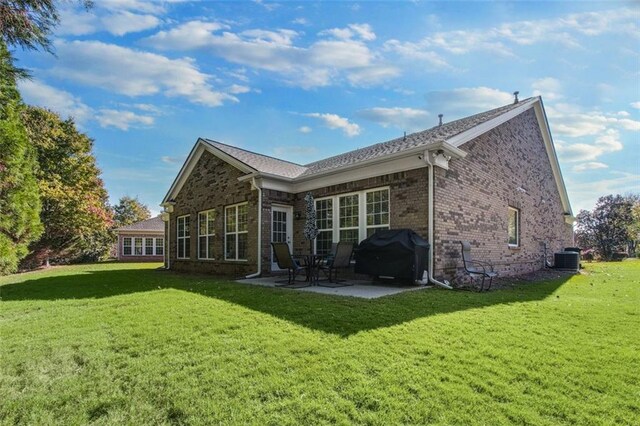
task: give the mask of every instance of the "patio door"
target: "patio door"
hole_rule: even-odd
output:
[[[289,246],[289,250],[293,249],[293,206],[272,206],[271,231],[271,242],[286,242]],[[271,256],[272,261],[271,270],[280,270],[280,269],[275,261],[275,258],[272,251]]]

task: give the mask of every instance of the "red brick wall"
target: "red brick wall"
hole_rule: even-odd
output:
[[[217,274],[232,276],[242,276],[255,272],[257,267],[257,214],[258,192],[252,189],[249,182],[238,182],[238,178],[242,176],[242,172],[205,151],[201,157],[175,199],[174,211],[170,217],[170,238],[169,253],[171,260],[171,269],[175,270]],[[225,206],[248,201],[248,261],[224,261],[224,212]],[[214,252],[215,260],[199,260],[197,251],[198,227],[197,229],[198,212],[216,208],[215,229],[216,236]],[[176,259],[176,218],[186,214],[190,215],[190,259]]]
[[[542,243],[547,242],[550,254],[566,246],[571,246],[573,240],[572,227],[565,223],[559,194],[533,108],[498,127],[461,146],[468,154],[465,159],[450,161],[450,171],[436,168],[434,217],[436,255],[434,272],[436,276],[452,277],[461,265],[459,240],[469,240],[473,246],[472,253],[476,258],[492,261],[501,275],[517,274],[543,268]],[[516,249],[508,247],[508,206],[519,208],[521,212],[520,247]]]

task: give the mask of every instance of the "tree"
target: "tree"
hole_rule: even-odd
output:
[[[581,210],[576,218],[576,239],[579,245],[584,248],[594,248],[604,260],[611,260],[621,248],[627,249],[632,238],[630,226],[633,222],[633,210],[634,204],[631,198],[618,195],[608,195],[599,198],[593,211]]]
[[[41,238],[31,246],[32,252],[24,266],[33,266],[52,259],[57,262],[92,261],[98,260],[106,256],[113,241],[110,231],[113,221],[111,212],[107,202],[107,194],[92,152],[93,140],[76,129],[73,119],[62,120],[57,114],[42,108],[29,106],[25,109],[24,119],[29,137],[36,150],[39,167],[37,177],[42,199],[42,208],[41,219],[44,225],[44,232]]]
[[[41,49],[52,54],[51,42],[50,38],[54,29],[59,23],[59,17],[54,0],[0,0],[0,42],[8,46],[19,46],[25,50],[36,50]],[[23,78],[28,76],[28,71],[15,67],[12,62],[4,71],[15,78]],[[87,10],[93,6],[92,0],[79,0]]]
[[[147,206],[139,201],[138,197],[123,196],[120,199],[118,204],[113,207],[114,213],[114,218],[115,226],[118,227],[129,225],[150,218],[151,214]]]
[[[51,53],[51,44],[50,39],[53,30],[59,23],[59,17],[54,0],[1,0],[0,5],[0,36],[7,45],[16,45],[29,50],[42,49]],[[87,9],[92,7],[94,1],[88,0],[79,1]]]
[[[41,207],[37,182],[34,174],[37,166],[34,152],[21,119],[21,114],[24,107],[16,87],[15,75],[7,70],[13,69],[13,63],[5,44],[0,40],[0,275],[15,272],[19,261],[28,253],[28,245],[42,233],[42,227],[39,217]]]

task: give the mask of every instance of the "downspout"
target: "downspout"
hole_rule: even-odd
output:
[[[436,280],[433,275],[434,253],[435,249],[434,244],[434,195],[433,197],[434,189],[434,167],[430,157],[431,153],[427,151],[424,155],[425,161],[428,166],[428,239],[430,247],[429,251],[428,268],[428,281],[438,286],[451,290],[453,289],[447,279],[443,282]]]
[[[166,267],[165,269],[169,270],[170,268],[170,244],[171,226],[171,222],[170,213],[167,222],[167,243],[165,248],[164,248],[166,259]]]
[[[255,180],[254,176],[251,181],[251,185],[258,191],[258,239],[257,237],[258,245],[258,263],[257,272],[246,276],[247,279],[259,277],[261,275],[262,257],[262,194],[262,188],[258,187]]]

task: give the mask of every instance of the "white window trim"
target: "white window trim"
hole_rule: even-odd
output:
[[[238,208],[244,205],[248,205],[248,201],[236,204],[225,206],[225,216],[224,225],[225,241],[224,252],[225,260],[230,261],[247,262],[249,259],[238,259],[238,234],[248,234],[248,229],[245,231],[238,231]],[[236,227],[234,232],[227,232],[227,216],[229,209],[234,209],[236,217],[235,224],[236,222]],[[230,236],[234,236],[236,241],[235,248],[235,257],[231,258],[227,257],[227,240]],[[247,208],[247,215],[248,213],[248,207]]]
[[[186,246],[187,248],[186,241],[188,240],[190,246],[190,237],[191,233],[189,231],[189,236],[180,237],[178,233],[179,231],[179,220],[189,217],[190,219],[190,215],[186,215],[178,216],[176,219],[176,259],[189,259],[190,257],[183,256],[183,257],[178,256],[179,252],[179,248],[180,244],[183,244],[183,253],[186,253]],[[191,221],[189,219],[189,227]]]
[[[129,236],[123,237],[122,248],[122,256],[130,257],[131,256],[135,257],[148,256],[163,256],[165,251],[161,254],[158,254],[158,248],[160,247],[157,243],[158,239],[163,242],[162,246],[164,250],[164,237],[146,236],[142,237],[136,236]],[[142,238],[142,255],[135,254],[135,240],[138,238]],[[152,239],[152,254],[146,254],[146,248],[148,247],[146,243],[148,239]],[[126,254],[124,249],[126,245],[124,241],[129,240],[130,242],[131,254]]]
[[[514,248],[520,247],[520,239],[521,217],[521,213],[520,209],[514,207],[508,206],[508,213],[509,213],[507,225],[509,221],[509,216],[513,210],[516,214],[516,244],[508,243],[508,246]],[[509,226],[507,226],[507,236],[508,242],[510,238],[509,231]]]
[[[332,224],[332,228],[326,228],[318,229],[319,232],[324,232],[328,231],[332,232],[332,241],[335,241],[335,235],[334,231],[336,218],[335,217],[335,212],[334,208],[335,202],[334,197],[325,197],[319,198],[314,200],[316,210],[317,212],[317,203],[321,201],[331,200]],[[317,253],[317,237],[314,241],[314,253],[318,254]]]
[[[389,187],[384,187],[386,188],[372,189],[364,191],[364,195],[363,199],[364,205],[364,225],[365,229],[364,236],[366,239],[367,235],[367,231],[370,229],[390,229],[391,215],[391,196]],[[373,225],[369,226],[366,224],[367,218],[367,213],[366,209],[367,207],[366,202],[367,204],[366,198],[367,194],[386,190],[388,195],[387,203],[388,205],[388,223],[380,225]]]
[[[155,256],[163,256],[164,254],[164,238],[153,237],[154,245],[154,247],[153,252]],[[158,254],[158,248],[160,247],[157,243],[158,241],[162,241],[163,242],[162,246],[163,250],[163,253],[162,254]]]
[[[143,237],[143,256],[154,256],[155,250],[155,237],[150,237],[146,236],[148,237]],[[147,254],[147,245],[146,243],[148,239],[151,239],[151,254]]]
[[[384,186],[353,192],[345,193],[341,193],[330,196],[318,198],[314,201],[319,201],[328,199],[332,199],[333,215],[333,233],[332,242],[339,242],[340,229],[356,229],[355,227],[351,228],[340,228],[339,203],[339,198],[341,197],[358,194],[358,202],[359,226],[357,227],[358,231],[358,243],[367,238],[366,237],[368,228],[379,228],[388,227],[390,230],[392,226],[391,220],[392,216],[392,204],[390,186]],[[389,223],[386,225],[366,226],[366,194],[372,192],[381,191],[383,190],[387,190],[389,194]]]
[[[122,255],[125,256],[132,256],[134,251],[133,250],[133,238],[131,237],[123,237]],[[126,254],[125,252],[125,248],[126,246],[125,242],[128,238],[129,242],[130,254]]]
[[[201,260],[215,260],[215,258],[213,257],[200,257],[201,249],[200,242],[202,237],[206,237],[206,245],[207,243],[206,252],[207,256],[208,256],[209,250],[208,243],[209,245],[209,237],[215,237],[215,229],[212,234],[201,234],[200,223],[201,225],[200,216],[202,214],[207,214],[207,225],[209,219],[208,215],[212,213],[215,221],[215,217],[216,209],[210,209],[199,212],[198,213],[198,252],[197,257]]]

